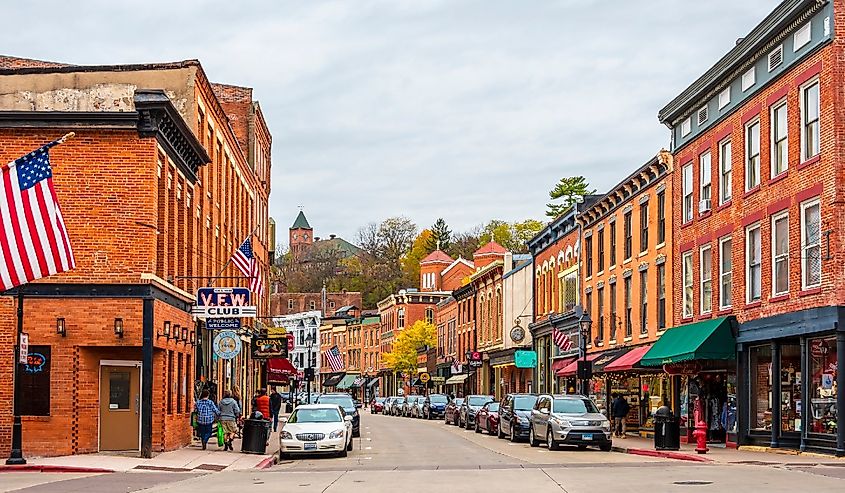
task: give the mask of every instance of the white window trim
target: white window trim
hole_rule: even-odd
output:
[[[732,145],[732,141],[730,137],[718,142],[719,180],[719,204],[722,205],[732,199],[732,179],[733,175],[732,164],[732,154],[733,150]],[[724,196],[723,190],[725,189],[724,184],[724,165],[723,152],[725,144],[730,146],[730,150],[727,154],[730,165],[730,178],[727,189],[729,193],[729,196]]]
[[[720,310],[730,309],[732,306],[732,291],[731,294],[731,303],[726,305],[722,304],[723,299],[722,294],[723,280],[726,275],[731,275],[731,288],[733,287],[732,268],[732,256],[733,248],[732,237],[729,235],[719,239],[719,306]],[[723,265],[724,244],[729,241],[731,242],[731,261],[729,264],[731,268],[729,271],[723,271]]]
[[[776,214],[771,217],[771,284],[772,296],[781,296],[789,293],[789,217],[788,210]],[[780,292],[776,291],[776,259],[777,261],[775,236],[776,232],[775,223],[779,220],[785,218],[787,227],[786,233],[787,237],[787,251],[780,256],[786,259],[787,279],[787,287],[785,291]]]
[[[756,68],[757,67],[753,66],[741,76],[741,89],[743,92],[748,90],[756,84]],[[746,84],[746,78],[750,79],[750,83]]]
[[[712,285],[712,248],[709,244],[702,246],[699,250],[699,301],[700,313],[701,315],[712,313],[712,292],[713,294]],[[704,255],[708,250],[710,253],[710,275],[709,279],[704,279]],[[711,290],[710,309],[705,311],[705,293],[704,286],[706,282],[710,282]]]
[[[687,306],[686,300],[687,286],[686,282],[687,276],[687,256],[690,260],[689,264],[692,269],[692,251],[689,251],[682,254],[682,314],[683,318],[692,318],[694,313],[694,292],[692,295],[690,306],[690,312],[685,311]],[[691,287],[694,283],[694,273],[690,273],[690,279],[693,284],[688,285]]]
[[[686,223],[691,222],[694,217],[694,211],[695,203],[694,205],[693,183],[692,164],[691,162],[682,167],[682,223],[686,224]],[[686,170],[690,169],[690,177],[689,190],[687,190],[686,177]],[[688,214],[686,197],[688,196],[692,198],[689,205],[689,214]]]
[[[710,187],[710,193],[708,199],[712,201],[712,169],[713,165],[712,152],[708,150],[699,155],[699,173],[700,177],[699,184],[699,199],[704,201],[705,197],[704,194],[706,185]],[[704,158],[707,157],[709,161],[709,172],[707,176],[704,176]]]
[[[823,274],[821,267],[820,268],[819,283],[810,285],[805,283],[806,279],[805,274],[809,266],[806,251],[809,247],[806,243],[806,229],[805,212],[807,208],[818,205],[819,209],[819,233],[818,237],[819,253],[821,254],[821,210],[819,198],[814,198],[801,203],[800,208],[801,258],[801,284],[802,290],[813,289],[821,286]],[[819,256],[821,261],[821,255]]]
[[[686,118],[681,124],[680,128],[681,132],[681,137],[685,137],[691,134],[691,117]]]
[[[750,145],[750,140],[749,136],[750,130],[754,125],[758,125],[758,133],[761,133],[761,128],[762,128],[759,117],[747,122],[744,128],[743,150],[744,160],[744,187],[746,192],[747,192],[759,186],[761,181],[760,172],[759,168],[760,164],[758,162],[757,177],[757,183],[752,186],[749,186],[748,172],[751,166],[751,155],[749,151]],[[762,151],[762,142],[759,142],[760,148],[757,155],[759,160],[761,161]],[[760,136],[758,136],[758,141],[760,141]]]
[[[725,107],[730,104],[731,96],[731,86],[727,86],[724,90],[719,93],[718,100],[718,105],[719,111]]]
[[[800,157],[799,162],[804,162],[814,158],[821,153],[821,95],[820,78],[817,76],[802,84],[799,88],[799,108],[800,130]],[[805,103],[805,91],[815,84],[819,84],[819,121],[819,152],[811,156],[807,156],[806,149],[806,129],[805,116],[806,112]]]
[[[749,241],[752,231],[756,230],[760,231],[758,244],[762,239],[761,223],[756,223],[745,228],[745,291],[746,295],[745,298],[747,304],[754,303],[761,301],[751,299],[751,262],[752,255],[749,247]],[[761,277],[760,278],[762,284],[762,257],[760,260]],[[762,255],[762,245],[758,245],[759,246]],[[761,287],[761,298],[762,300],[762,285]]]
[[[770,145],[770,178],[774,178],[786,172],[789,168],[789,154],[788,150],[789,146],[788,124],[789,112],[787,104],[786,97],[785,97],[770,106],[770,126]],[[785,108],[787,113],[786,116],[787,123],[786,142],[787,152],[786,159],[783,170],[779,173],[775,172],[777,158],[776,149],[776,133],[777,126],[775,116],[776,110],[781,108]]]
[[[811,25],[811,21],[806,24],[794,32],[793,37],[793,51],[796,52],[798,51],[806,45],[812,40]],[[806,34],[806,39],[802,40],[798,37]]]

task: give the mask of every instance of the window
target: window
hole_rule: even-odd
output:
[[[661,191],[657,194],[658,208],[657,235],[657,244],[659,245],[665,243],[665,232],[666,234],[665,223],[666,210],[665,207],[665,191]]]
[[[820,396],[812,399],[814,412],[810,413],[810,431],[831,435],[831,439],[835,438],[837,430],[837,410],[836,403],[838,390],[835,384],[835,373],[833,369],[838,368],[837,344],[835,335],[821,339],[812,339],[807,342],[810,348],[810,379],[809,388],[811,396]],[[840,408],[838,412],[845,412]]]
[[[664,330],[666,327],[666,306],[665,271],[665,263],[657,265],[657,295],[658,299],[657,306],[657,330]]]
[[[793,35],[793,51],[797,52],[801,48],[811,41],[811,24],[808,22],[807,24],[796,31]]]
[[[706,314],[712,312],[712,250],[709,245],[705,245],[700,250],[699,280],[700,282],[700,314]]]
[[[645,252],[648,248],[648,201],[640,205],[640,224],[641,228],[640,249],[641,252]]]
[[[771,177],[776,177],[788,169],[788,145],[787,122],[787,108],[786,101],[783,101],[771,109],[771,137],[772,141],[771,146]]]
[[[693,217],[693,193],[692,189],[693,183],[693,177],[692,162],[683,167],[683,181],[682,185],[683,199],[683,222],[685,223],[691,221]]]
[[[693,315],[693,263],[692,252],[685,252],[682,257],[683,295],[683,318],[691,318]]]
[[[746,135],[746,179],[745,190],[748,191],[759,185],[760,148],[760,123],[758,119],[753,122],[748,124],[745,131]]]
[[[167,365],[166,370],[167,374],[166,393],[166,406],[167,414],[173,414],[173,396],[176,390],[173,383],[174,363],[174,351],[167,351],[168,356],[167,359]]]
[[[769,53],[768,58],[768,71],[770,72],[782,64],[783,60],[783,55],[782,44]]]
[[[746,91],[754,85],[756,81],[755,67],[752,67],[746,72],[742,75],[741,82],[741,87],[742,91]]]
[[[632,279],[630,276],[624,279],[625,322],[625,337],[629,339],[632,335],[632,322],[631,318],[632,312],[632,295],[631,291],[632,287]]]
[[[592,292],[587,292],[585,295],[585,300],[586,300],[585,304],[586,310],[589,313],[595,313],[592,309]],[[589,340],[588,343],[590,342]]]
[[[610,256],[609,263],[612,266],[616,265],[616,221],[611,221],[608,226],[610,231],[609,236],[610,240],[609,253]]]
[[[426,308],[425,311],[425,319],[427,323],[433,323],[434,319],[434,310],[431,308]]]
[[[691,132],[691,118],[688,117],[688,118],[683,121],[681,125],[681,136],[684,137],[690,134]]]
[[[562,312],[572,311],[577,303],[578,293],[578,274],[577,270],[573,270],[573,271],[565,275],[563,279],[563,297],[564,303]]]
[[[801,151],[802,161],[805,161],[819,154],[820,150],[820,131],[819,116],[820,110],[819,87],[819,81],[817,80],[803,87],[801,91],[802,95],[801,102],[801,119],[802,125],[801,134],[802,140]]]
[[[294,301],[293,299],[289,299],[288,302],[288,309],[291,310],[294,308]]]
[[[329,307],[333,309],[334,307],[335,309],[335,303],[334,301],[330,301],[329,303]]]
[[[17,382],[14,386],[15,396],[15,402],[21,416],[51,416],[51,367],[52,363],[51,354],[51,345],[30,345],[28,349],[27,363],[18,366]]]
[[[397,311],[397,327],[401,329],[405,327],[405,309],[400,307]]]
[[[647,271],[640,271],[640,278],[640,334],[648,334],[647,321],[648,317],[647,304],[648,299],[647,296]]]
[[[711,162],[712,162],[711,152],[708,151],[699,156],[700,186],[700,201],[699,212],[710,211],[710,205],[712,182]]]
[[[750,382],[754,383],[750,387],[750,430],[765,430],[771,433],[772,421],[772,376],[771,372],[772,362],[771,345],[763,345],[749,348]]]
[[[598,249],[597,256],[597,271],[601,273],[604,269],[604,229],[598,230],[597,249]]]
[[[604,287],[597,288],[597,302],[598,324],[598,333],[597,335],[598,339],[603,340],[604,338]]]
[[[697,111],[697,124],[700,126],[706,122],[708,118],[708,110],[707,106],[704,106]]]
[[[610,337],[611,341],[616,341],[617,319],[617,297],[616,282],[609,284],[609,293],[610,315],[609,323],[610,325]]]
[[[732,303],[731,295],[732,287],[732,241],[730,236],[720,239],[719,243],[720,279],[720,309],[726,309],[731,307]]]
[[[732,87],[728,86],[719,94],[718,99],[718,108],[721,110],[730,103],[731,93],[731,88]]]
[[[805,289],[821,285],[821,254],[820,229],[821,225],[820,212],[820,203],[818,199],[807,202],[801,204],[801,212],[802,264],[802,289]]]
[[[586,273],[586,277],[592,277],[592,236],[586,238],[585,243],[585,255]]]
[[[788,213],[784,212],[772,217],[772,295],[786,294],[789,290],[789,243],[788,220]]]
[[[731,157],[732,147],[731,140],[727,139],[719,144],[719,182],[720,194],[719,201],[720,205],[725,203],[731,199],[732,195],[732,155]]]
[[[746,302],[753,302],[761,299],[761,230],[759,223],[746,229]]]
[[[624,214],[624,258],[629,260],[632,256],[632,213],[633,212],[629,211]]]
[[[316,308],[316,302],[312,300],[312,301],[309,302],[309,310],[315,310]]]

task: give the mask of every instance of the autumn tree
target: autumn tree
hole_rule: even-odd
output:
[[[409,285],[417,285],[420,277],[420,261],[434,250],[429,250],[427,245],[429,244],[433,233],[428,229],[424,229],[414,240],[409,251],[401,260],[402,269],[405,282]]]
[[[563,199],[561,203],[548,203],[547,208],[546,215],[550,217],[556,218],[565,212],[575,203],[585,196],[595,193],[596,189],[590,190],[589,185],[584,176],[563,177],[559,181],[549,193],[550,198],[553,200]]]
[[[500,220],[491,220],[482,230],[479,240],[480,245],[484,245],[492,239],[509,251],[515,253],[525,253],[528,251],[527,242],[541,230],[545,226],[542,222],[531,219],[525,219],[527,220],[510,223]]]
[[[418,320],[411,326],[399,331],[394,339],[393,346],[393,351],[383,354],[383,358],[387,366],[395,372],[415,373],[418,367],[417,360],[417,354],[419,349],[436,346],[437,342],[437,331],[434,325],[423,320]]]

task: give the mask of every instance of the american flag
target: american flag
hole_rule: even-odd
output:
[[[332,370],[336,372],[342,370],[344,365],[342,359],[340,352],[336,345],[330,349],[325,352],[326,359],[327,359]]]
[[[552,338],[555,344],[559,347],[561,351],[568,351],[572,349],[573,343],[568,333],[557,329],[553,329]]]
[[[253,253],[251,242],[251,238],[247,238],[234,253],[231,260],[235,265],[244,275],[250,279],[249,289],[256,294],[261,295],[263,288],[263,279],[258,262]]]
[[[52,170],[49,161],[49,149],[60,142],[54,141],[0,168],[0,235],[0,291],[9,289],[43,277],[75,268],[74,256],[53,185]]]

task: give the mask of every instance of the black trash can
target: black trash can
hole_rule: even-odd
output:
[[[668,406],[662,406],[654,413],[654,434],[655,450],[680,450],[680,433],[678,421]]]
[[[260,419],[245,419],[242,431],[242,445],[241,452],[247,453],[262,454],[266,454],[267,442],[270,431],[271,421]]]

